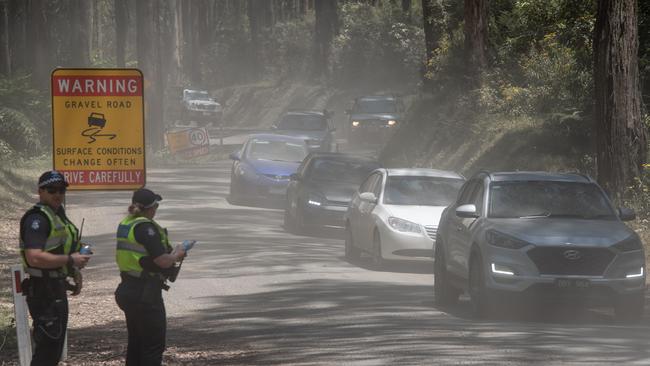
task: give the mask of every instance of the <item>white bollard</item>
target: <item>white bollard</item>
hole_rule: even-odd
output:
[[[13,276],[12,286],[13,290],[15,323],[16,321],[17,341],[20,366],[29,366],[32,358],[32,350],[31,339],[28,320],[28,310],[25,297],[23,296],[21,284],[24,277],[22,265],[13,265],[11,269]]]

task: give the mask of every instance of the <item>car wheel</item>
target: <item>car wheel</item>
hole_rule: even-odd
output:
[[[236,188],[239,184],[231,179],[231,181],[229,189],[228,202],[233,205],[238,205],[242,204],[242,200],[241,195],[238,191],[238,189]]]
[[[378,270],[382,269],[386,265],[382,255],[381,244],[381,239],[378,231],[375,230],[373,237],[372,263],[373,269]]]
[[[644,312],[645,302],[644,293],[641,293],[637,295],[627,296],[623,296],[617,299],[614,307],[616,316],[617,319],[624,322],[634,322],[640,320],[643,316]]]
[[[446,268],[446,264],[444,254],[440,241],[436,246],[434,257],[434,300],[437,305],[445,306],[457,304],[460,293],[457,289],[453,288],[449,280]]]
[[[474,254],[471,259],[469,273],[469,286],[468,286],[473,315],[478,319],[486,318],[490,315],[492,308],[492,303],[491,298],[486,288],[482,261],[480,254]]]
[[[352,261],[360,259],[360,251],[354,245],[352,231],[348,223],[345,229],[345,256],[348,260]]]
[[[292,218],[293,222],[294,233],[297,234],[303,234],[307,231],[306,230],[304,222],[304,215],[303,210],[299,207],[301,207],[301,203],[299,201],[295,210],[295,216]]]
[[[284,230],[290,233],[295,233],[295,222],[291,216],[289,207],[286,207],[284,211],[283,224]]]

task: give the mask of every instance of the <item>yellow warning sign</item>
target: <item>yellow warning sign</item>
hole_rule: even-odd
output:
[[[54,169],[63,173],[70,185],[69,189],[95,189],[99,190],[136,189],[145,185],[144,111],[143,88],[143,76],[141,71],[136,69],[57,69],[52,73],[51,82],[53,131],[53,153]]]
[[[206,128],[191,128],[187,129],[165,133],[169,149],[172,154],[177,154],[187,159],[199,156],[207,155],[209,152],[209,135]]]

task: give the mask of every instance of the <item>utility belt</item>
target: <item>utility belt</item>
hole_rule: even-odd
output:
[[[61,271],[57,270],[53,270],[41,269],[31,267],[27,267],[23,270],[32,277],[41,278],[66,279],[67,275]]]
[[[60,298],[66,298],[66,290],[69,285],[67,281],[65,281],[65,276],[61,277],[38,277],[30,275],[30,277],[24,279],[21,283],[22,295],[30,297],[43,297],[55,299]]]
[[[149,272],[145,271],[140,272],[134,271],[121,271],[120,275],[123,281],[136,281],[148,283],[154,283],[159,285],[161,289],[168,290],[169,286],[165,283],[169,277],[162,273]]]

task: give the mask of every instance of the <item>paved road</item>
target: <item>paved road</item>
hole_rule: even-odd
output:
[[[343,243],[341,239],[288,235],[281,228],[282,213],[277,210],[232,206],[226,202],[229,179],[229,162],[221,161],[213,164],[180,169],[149,169],[148,186],[160,192],[164,197],[157,219],[168,228],[174,242],[190,237],[199,241],[184,264],[180,278],[165,296],[170,320],[169,343],[204,351],[218,350],[219,364],[378,365],[421,365],[436,364],[517,365],[521,364],[572,365],[650,364],[650,314],[640,324],[624,325],[615,322],[610,311],[560,307],[533,314],[507,314],[496,320],[475,321],[470,318],[467,302],[463,300],[456,309],[441,309],[433,305],[431,266],[395,265],[384,271],[372,271],[362,262],[349,264],[343,257]],[[96,276],[115,277],[113,231],[129,203],[130,192],[72,193],[68,197],[71,216],[78,222],[82,215],[87,219],[83,235],[96,245],[91,269]]]

